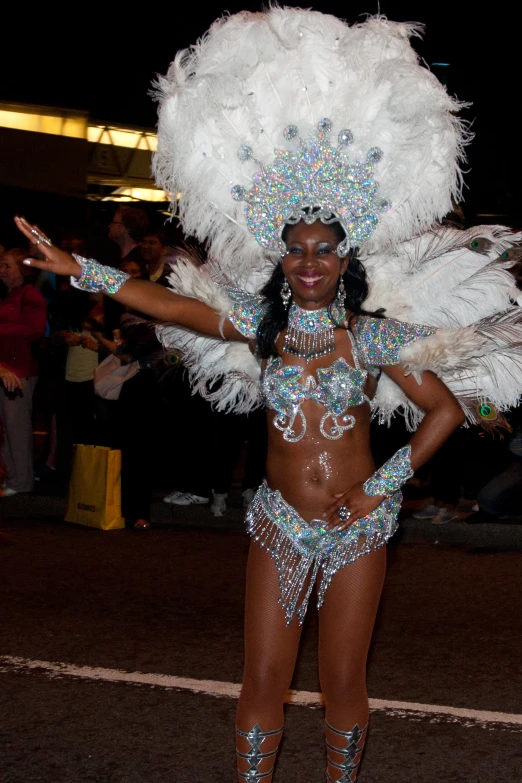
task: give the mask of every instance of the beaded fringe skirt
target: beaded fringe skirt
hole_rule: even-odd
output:
[[[350,526],[343,530],[326,530],[326,522],[322,520],[305,521],[284,499],[279,491],[270,490],[265,481],[258,490],[247,512],[246,523],[249,534],[269,552],[276,565],[281,593],[279,601],[285,612],[287,626],[296,614],[301,625],[303,621],[313,587],[317,580],[317,607],[321,608],[325,593],[334,576],[340,569],[364,555],[386,544],[397,528],[397,519],[403,495],[399,492],[386,499],[366,517],[354,520]]]

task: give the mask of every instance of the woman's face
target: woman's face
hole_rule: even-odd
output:
[[[23,284],[24,280],[21,266],[13,255],[8,251],[4,253],[4,254],[0,262],[0,280],[9,291],[16,287]]]
[[[292,291],[293,300],[302,308],[312,310],[328,306],[336,295],[339,277],[347,268],[347,259],[340,259],[337,252],[339,241],[337,232],[334,228],[318,220],[309,225],[302,221],[289,228],[286,241],[287,251],[282,260],[283,271]]]
[[[130,260],[121,264],[120,269],[131,277],[134,278],[139,278],[143,277],[141,267],[135,262]]]

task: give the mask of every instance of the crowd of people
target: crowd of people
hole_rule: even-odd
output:
[[[243,500],[247,505],[262,479],[265,447],[264,422],[259,412],[246,416],[216,413],[204,398],[192,394],[177,355],[163,352],[148,318],[107,298],[75,289],[68,278],[36,270],[22,263],[28,257],[39,258],[38,245],[30,244],[3,250],[0,260],[0,417],[3,435],[0,494],[5,497],[33,490],[35,480],[66,486],[71,473],[74,443],[118,447],[122,453],[122,516],[137,529],[149,528],[152,489],[170,488],[164,499],[169,504],[186,505],[210,503],[215,516],[226,514],[228,497],[245,438],[250,445],[243,482]],[[152,224],[146,211],[138,206],[117,206],[107,227],[107,241],[103,245],[88,228],[65,227],[58,243],[64,250],[84,256],[97,255],[134,278],[147,279],[164,286],[180,240],[175,231]],[[35,464],[33,457],[33,399],[48,431],[44,452]],[[182,453],[176,445],[184,443]]]
[[[166,503],[183,506],[210,503],[214,516],[225,515],[235,470],[246,441],[248,447],[243,472],[243,503],[248,505],[263,477],[266,448],[266,429],[262,410],[247,415],[217,413],[203,397],[193,394],[177,354],[162,352],[149,319],[107,298],[75,289],[67,278],[54,276],[22,264],[26,257],[39,257],[36,244],[3,249],[0,264],[0,435],[3,442],[0,469],[1,496],[33,491],[34,481],[47,480],[66,486],[71,471],[74,443],[106,445],[122,450],[122,512],[129,524],[140,529],[149,528],[152,490],[170,489],[163,498]],[[508,417],[514,433],[493,436],[478,428],[460,429],[413,481],[430,500],[412,515],[439,525],[458,520],[477,501],[474,513],[465,518],[469,523],[493,521],[518,514],[522,497],[522,460],[520,416],[518,409]],[[146,279],[165,286],[181,238],[161,225],[154,226],[141,206],[117,206],[107,227],[107,241],[101,250],[104,260],[135,278]],[[100,239],[93,240],[88,228],[66,227],[59,242],[64,250],[82,255],[100,254]],[[46,422],[48,435],[43,458],[33,463],[33,401],[36,389],[36,403]],[[384,440],[392,445],[408,438],[399,421]],[[107,373],[119,389],[107,393]],[[183,442],[182,456],[176,446]]]

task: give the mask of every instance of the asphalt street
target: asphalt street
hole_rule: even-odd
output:
[[[0,532],[0,782],[9,783],[234,783],[234,699],[242,673],[242,611],[244,572],[248,540],[234,519],[213,526],[200,509],[199,524],[164,524],[144,533],[128,530],[105,533],[58,522],[10,515],[4,509]],[[369,691],[373,706],[369,738],[359,781],[366,783],[522,783],[522,619],[519,600],[522,557],[519,547],[407,540],[389,546],[389,568],[370,658]],[[275,783],[323,783],[325,762],[322,734],[322,711],[312,697],[308,703],[288,705],[285,737],[275,777]],[[305,626],[302,646],[292,688],[306,696],[319,691],[316,663],[317,624],[315,611],[311,611]]]

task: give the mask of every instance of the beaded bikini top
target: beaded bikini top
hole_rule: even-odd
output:
[[[299,442],[305,434],[307,426],[302,404],[307,400],[314,400],[326,409],[320,423],[320,432],[326,438],[333,440],[341,438],[345,430],[353,428],[355,421],[354,416],[346,413],[347,409],[371,402],[363,390],[369,373],[374,374],[377,367],[398,365],[400,349],[420,338],[429,336],[435,332],[434,328],[390,319],[358,316],[353,333],[347,330],[352,346],[353,367],[343,358],[338,358],[330,366],[318,368],[315,375],[308,374],[304,377],[306,370],[305,366],[284,364],[281,357],[275,357],[268,362],[261,375],[260,390],[265,405],[277,414],[273,420],[274,426],[283,432],[283,438],[290,442]],[[258,327],[266,311],[267,305],[261,298],[228,289],[234,304],[228,315],[229,319],[242,335],[252,339],[256,337]],[[325,318],[326,310],[314,312]],[[299,418],[299,432],[294,426]],[[366,368],[361,367],[361,361]]]

